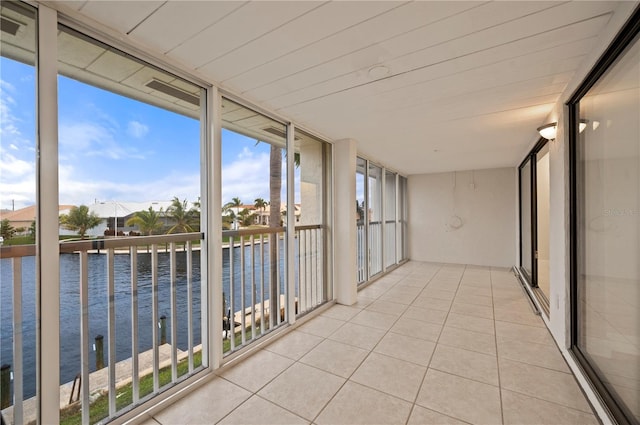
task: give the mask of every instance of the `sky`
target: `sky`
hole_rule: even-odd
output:
[[[197,120],[97,88],[59,75],[58,82],[59,108],[59,204],[88,205],[95,202],[120,201],[170,200],[175,196],[195,202],[200,195],[200,124]],[[35,203],[35,77],[34,68],[3,57],[0,61],[0,207],[4,209],[18,209]],[[223,130],[222,180],[223,204],[238,196],[245,204],[253,204],[256,198],[269,199],[269,145],[230,131]]]

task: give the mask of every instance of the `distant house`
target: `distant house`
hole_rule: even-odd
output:
[[[0,211],[0,220],[4,220],[7,219],[12,227],[16,229],[24,228],[25,230],[18,234],[27,234],[32,223],[36,218],[36,204],[31,206],[25,207],[14,211],[10,210],[4,210]],[[66,214],[74,206],[70,205],[59,205],[59,215]]]
[[[256,224],[269,226],[270,209],[270,205],[268,205],[262,210],[255,210],[256,218]],[[294,204],[295,210],[296,223],[300,222],[301,208],[301,204]],[[287,205],[282,202],[280,210],[283,223],[286,223],[286,217]]]
[[[103,220],[98,226],[88,231],[87,235],[92,237],[103,236],[106,230],[116,230],[127,234],[131,231],[138,231],[137,226],[126,226],[126,222],[137,212],[147,210],[151,207],[154,211],[159,212],[160,210],[165,211],[171,206],[172,201],[154,201],[132,202],[107,201],[103,202],[97,202],[88,206],[90,210]],[[169,224],[167,218],[163,218],[167,226]]]

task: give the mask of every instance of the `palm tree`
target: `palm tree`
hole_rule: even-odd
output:
[[[188,209],[188,204],[186,200],[180,201],[178,197],[174,197],[171,204],[166,211],[166,215],[176,223],[169,229],[167,233],[185,233],[194,232],[193,225],[194,225],[195,209]]]
[[[281,204],[282,166],[282,148],[272,144],[270,147],[270,204],[269,227],[280,227],[281,215],[280,216]],[[277,256],[279,241],[279,237],[277,233],[271,233],[269,236],[270,270],[270,300],[272,312],[280,312],[279,299],[277,296],[279,283],[277,278],[279,265],[277,261]],[[270,314],[271,327],[276,325],[276,314]]]
[[[245,208],[239,212],[237,216],[239,220],[241,225],[245,227],[250,226],[253,222],[255,215],[249,209]]]
[[[145,210],[136,212],[133,217],[129,218],[126,223],[127,226],[138,226],[140,232],[146,235],[152,235],[156,231],[160,230],[163,226],[159,212],[154,211],[152,207],[149,207],[149,209],[145,211]]]
[[[255,208],[259,210],[260,212],[264,212],[265,209],[268,204],[263,198],[257,198],[256,200],[255,198],[254,204]],[[262,224],[261,222],[258,224]],[[262,216],[261,219],[262,221]]]
[[[223,207],[223,213],[226,213],[227,217],[231,218],[231,223],[234,224],[233,229],[237,230],[236,220],[237,220],[239,212],[239,208],[242,204],[241,198],[235,197],[230,202],[226,203]]]
[[[90,212],[88,207],[85,204],[78,207],[72,207],[69,212],[69,214],[60,215],[60,224],[66,229],[74,231],[77,231],[81,238],[84,239],[87,231],[97,226],[101,223],[102,219],[93,212]]]

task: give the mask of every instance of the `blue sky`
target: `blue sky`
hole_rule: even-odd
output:
[[[110,200],[124,201],[169,200],[175,196],[195,202],[200,194],[200,124],[197,120],[145,104],[62,76],[58,78],[59,110],[59,171],[60,203],[77,205]],[[0,186],[0,203],[2,208],[10,208],[14,200],[16,209],[35,203],[35,76],[33,67],[0,57]],[[269,145],[223,129],[223,203],[234,197],[240,197],[243,202],[251,204],[258,197],[269,199],[268,184]]]

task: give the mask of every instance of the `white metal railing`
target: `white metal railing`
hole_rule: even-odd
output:
[[[396,220],[386,220],[385,223],[384,254],[385,258],[385,267],[391,267],[397,263],[396,252],[397,243],[396,242]]]
[[[356,228],[357,242],[357,284],[364,283],[367,279],[367,271],[366,267],[368,260],[368,254],[366,234],[366,228],[364,224],[358,223]]]
[[[325,250],[324,229],[322,225],[308,225],[306,226],[296,226],[297,249],[296,254],[297,259],[296,270],[296,294],[297,298],[296,307],[296,313],[299,315],[307,313],[327,301],[327,297],[328,289],[326,285],[327,280],[324,272],[325,270],[324,264]]]
[[[203,240],[202,233],[189,233],[153,236],[117,238],[86,241],[64,242],[60,243],[60,253],[79,254],[80,284],[80,353],[81,363],[80,382],[81,394],[80,398],[82,423],[87,425],[90,420],[91,383],[90,362],[91,342],[89,332],[89,258],[90,252],[106,251],[107,270],[107,312],[108,354],[107,369],[108,417],[114,417],[119,409],[117,405],[117,390],[121,383],[129,380],[115,374],[118,363],[116,355],[116,276],[121,283],[124,277],[118,276],[114,265],[115,255],[129,255],[130,278],[129,294],[131,305],[131,354],[130,375],[133,407],[143,399],[161,392],[161,387],[178,382],[178,314],[186,314],[188,338],[186,360],[188,364],[187,377],[195,371],[193,336],[193,242]],[[140,352],[138,285],[138,260],[141,255],[150,256],[151,314],[151,348],[152,390],[141,395]],[[169,258],[169,318],[171,331],[169,345],[171,378],[161,380],[160,373],[166,360],[161,360],[160,345],[166,342],[163,337],[158,335],[159,328],[165,323],[159,316],[159,294],[161,287],[159,276],[159,252],[163,247]],[[177,301],[178,294],[177,259],[178,244],[183,244],[180,254],[185,256],[186,265],[185,270],[186,284],[182,290],[187,294],[186,311],[179,311]],[[165,334],[167,329],[159,329]],[[119,288],[120,293],[125,288]]]
[[[79,326],[79,333],[72,332],[80,341],[80,364],[70,360],[64,365],[81,370],[76,380],[60,387],[61,407],[68,397],[71,406],[61,415],[74,414],[74,405],[79,403],[81,423],[111,418],[129,409],[200,369],[201,361],[194,361],[194,281],[193,266],[194,242],[204,239],[202,233],[190,233],[155,236],[114,238],[98,240],[86,240],[60,243],[61,260],[64,255],[77,256],[77,277],[73,278],[70,273],[63,276],[69,285],[77,285],[78,306],[73,299],[61,299],[61,307],[79,310],[79,324],[63,322],[68,330]],[[23,400],[23,363],[24,349],[22,337],[22,258],[36,255],[35,245],[0,247],[0,259],[11,259],[13,326],[13,340],[12,355],[13,399],[10,422],[15,424],[28,423],[35,419],[35,399]],[[107,336],[107,355],[106,370],[92,371],[90,364],[91,349],[90,330],[90,315],[106,316]],[[139,279],[142,274],[139,268],[140,257],[151,265],[142,284],[151,292],[151,322],[142,335],[147,342],[151,338],[151,350],[141,353],[139,313]],[[159,325],[159,294],[161,290],[169,297],[168,312],[171,334],[160,356]],[[178,315],[186,318],[187,352],[178,350]],[[130,335],[130,357],[124,360],[122,351],[117,357],[116,346],[123,333]],[[168,256],[169,268],[168,278],[159,279],[159,252],[164,250],[163,259]],[[106,396],[108,409],[101,413],[96,413],[93,401]],[[180,289],[178,289],[177,255],[184,256],[184,270],[180,270]],[[126,403],[120,398],[126,385],[130,385],[131,401]],[[152,389],[142,390],[141,379],[152,380]],[[105,264],[106,271],[96,270],[96,264]],[[72,353],[63,353],[61,364],[66,357],[73,359]],[[126,329],[128,320],[121,319],[130,314],[130,328]],[[116,256],[120,257],[120,267],[115,268]],[[181,369],[186,371],[179,376],[178,365],[184,363]],[[178,295],[187,299],[178,305]],[[130,304],[130,313],[122,308]],[[101,261],[96,262],[96,254],[100,254]],[[164,371],[170,367],[170,378]],[[167,329],[161,329],[164,336]],[[77,390],[77,400],[73,400]]]
[[[223,254],[223,263],[228,260],[228,271],[223,274],[224,301],[223,318],[224,338],[229,340],[223,344],[225,354],[231,353],[283,324],[287,317],[287,302],[288,290],[285,281],[285,272],[286,244],[284,227],[223,231],[223,240],[227,239],[228,243],[225,247],[227,254]],[[228,297],[229,304],[225,305]]]
[[[2,376],[2,395],[3,409],[8,406],[3,405],[8,401],[12,407],[11,409],[12,422],[16,424],[24,424],[24,410],[23,349],[23,302],[22,298],[23,288],[22,258],[36,255],[35,245],[24,245],[20,246],[8,246],[0,247],[0,259],[11,259],[11,279],[12,333],[12,365],[3,365],[4,369]],[[2,300],[5,309],[8,305],[8,300]]]
[[[369,277],[373,276],[383,271],[382,246],[383,236],[382,232],[383,224],[379,221],[373,221],[369,223],[368,230],[369,265]]]

